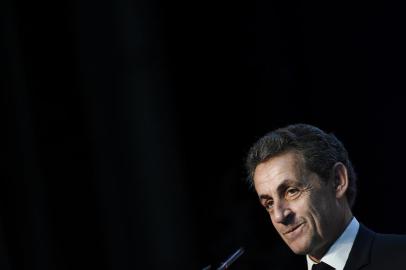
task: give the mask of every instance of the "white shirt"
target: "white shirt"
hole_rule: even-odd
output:
[[[329,249],[327,253],[322,257],[321,261],[333,267],[337,270],[343,270],[357,234],[359,229],[359,223],[355,217],[353,217],[350,223],[341,235]],[[315,262],[307,255],[306,257],[307,259],[308,269],[311,270],[312,266]]]

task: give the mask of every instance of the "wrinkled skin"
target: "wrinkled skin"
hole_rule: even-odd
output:
[[[254,175],[254,185],[261,203],[266,209],[276,230],[291,250],[297,254],[308,254],[316,259],[321,258],[344,230],[352,217],[350,208],[345,197],[345,192],[348,186],[347,172],[345,166],[338,162],[334,168],[333,179],[323,183],[318,175],[306,169],[301,155],[293,151],[279,155],[259,164],[256,168]]]

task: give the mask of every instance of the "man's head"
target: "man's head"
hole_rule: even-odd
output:
[[[250,149],[247,160],[247,165],[249,180],[257,192],[262,205],[266,208],[276,229],[283,239],[295,253],[312,255],[316,257],[321,257],[344,229],[352,215],[350,209],[354,202],[356,193],[355,174],[346,150],[334,135],[325,133],[312,125],[298,124],[276,130],[264,136]]]

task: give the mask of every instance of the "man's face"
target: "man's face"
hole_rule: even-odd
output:
[[[331,183],[322,183],[318,175],[305,169],[301,156],[295,152],[287,152],[259,164],[256,168],[254,175],[254,185],[261,203],[267,210],[274,226],[282,238],[295,254],[310,254],[314,256],[321,256],[328,250],[326,250],[337,237],[337,225],[340,221],[340,213],[334,190]]]

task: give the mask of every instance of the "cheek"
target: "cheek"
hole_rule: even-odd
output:
[[[311,230],[317,230],[318,225],[320,218],[321,220],[320,212],[324,212],[320,210],[320,205],[322,208],[322,206],[316,202],[312,200],[310,196],[306,196],[300,200],[293,206],[292,207],[292,211],[294,212],[295,218],[294,218],[296,223],[303,222],[303,221],[307,223],[307,228]]]
[[[299,218],[303,218],[308,216],[313,212],[314,206],[309,196],[308,196],[301,198],[293,203],[292,204],[291,208],[293,213]]]
[[[284,230],[285,228],[285,226],[279,223],[273,221],[272,217],[271,216],[270,214],[269,217],[273,226],[280,235]]]
[[[311,223],[315,230],[316,231],[321,235],[323,234],[323,230],[329,222],[330,216],[334,211],[330,206],[330,202],[327,197],[326,199],[320,200],[315,200],[310,202],[309,204],[308,219],[309,217]]]
[[[278,228],[279,224],[275,222],[274,221],[271,215],[269,213],[268,216],[272,224],[275,228]]]

